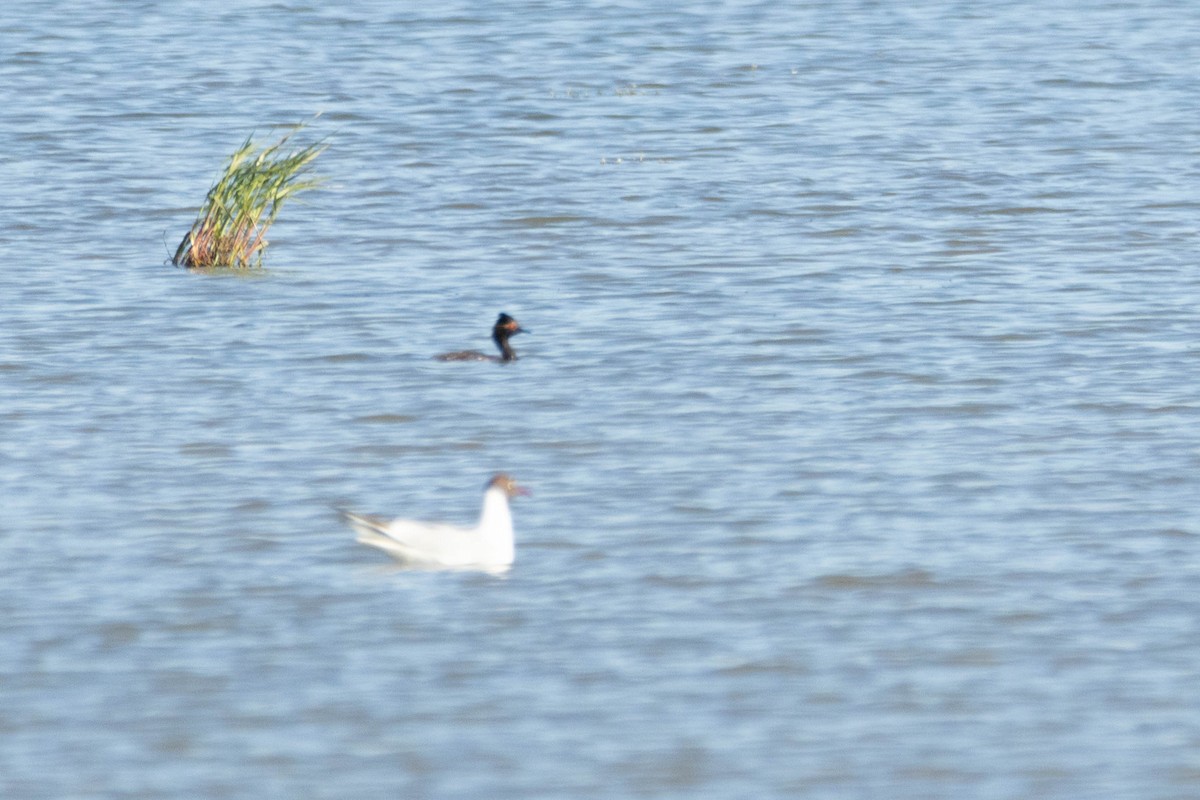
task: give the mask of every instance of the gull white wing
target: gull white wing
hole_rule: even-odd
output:
[[[344,517],[356,531],[358,542],[378,548],[403,561],[419,564],[450,566],[461,566],[475,563],[480,538],[476,531],[446,524],[432,523],[402,519],[388,520],[343,511]]]

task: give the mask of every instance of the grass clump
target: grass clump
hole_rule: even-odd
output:
[[[179,245],[172,260],[173,265],[191,268],[225,267],[236,268],[261,267],[263,254],[268,245],[266,233],[277,217],[285,201],[293,195],[319,186],[324,178],[310,174],[312,162],[329,146],[322,141],[300,149],[285,149],[293,135],[304,126],[299,125],[274,143],[259,149],[250,137],[231,155],[222,175],[210,189],[194,223]]]

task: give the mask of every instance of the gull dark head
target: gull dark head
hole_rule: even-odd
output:
[[[529,495],[530,491],[526,488],[517,484],[515,480],[510,476],[503,473],[498,473],[489,482],[487,489],[500,488],[505,494],[510,499],[519,495]]]

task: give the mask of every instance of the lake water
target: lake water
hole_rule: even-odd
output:
[[[1200,4],[1177,2],[679,3],[39,3],[16,0],[0,11],[0,790],[2,798],[1132,798],[1200,798],[1200,277],[1196,264],[1200,174]],[[261,273],[193,274],[166,263],[226,157],[245,137],[321,114],[302,137],[330,137],[317,166],[330,183],[284,208]],[[382,553],[357,545],[332,508],[470,522],[490,474],[508,470],[534,491],[515,505],[518,562],[506,576],[398,571]],[[488,328],[502,310],[529,327],[514,365],[436,363],[442,350],[489,347]]]

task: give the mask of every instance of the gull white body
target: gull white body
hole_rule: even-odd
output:
[[[508,502],[510,497],[528,492],[504,475],[496,475],[489,484],[485,493],[478,523],[473,528],[405,519],[386,520],[344,511],[343,516],[356,531],[358,542],[375,547],[412,566],[436,568],[471,568],[492,569],[509,567],[515,559],[515,543],[512,517]]]

